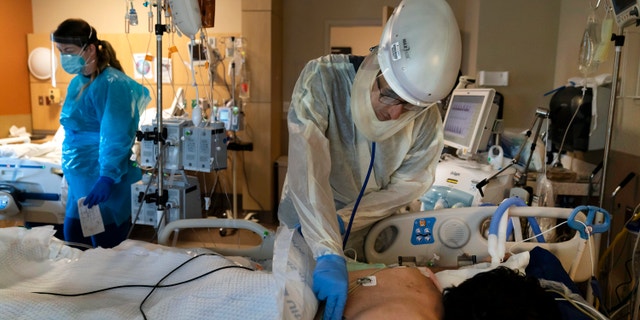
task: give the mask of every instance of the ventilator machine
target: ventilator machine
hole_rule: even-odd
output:
[[[452,93],[448,103],[443,125],[444,129],[444,146],[456,149],[455,155],[444,154],[436,169],[435,180],[430,190],[421,198],[422,210],[433,210],[447,208],[476,206],[483,203],[498,203],[508,195],[507,191],[512,185],[512,175],[505,174],[494,180],[485,189],[485,195],[481,195],[476,185],[481,181],[494,173],[502,167],[502,158],[495,157],[488,160],[480,158],[480,153],[487,151],[490,139],[499,129],[500,123],[496,121],[499,107],[494,103],[495,89],[489,88],[457,88]]]

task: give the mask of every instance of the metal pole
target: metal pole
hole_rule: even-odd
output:
[[[162,9],[164,6],[164,1],[159,1],[157,5],[157,24],[155,29],[156,37],[156,55],[157,73],[156,77],[157,89],[157,111],[156,115],[157,131],[157,140],[158,152],[156,156],[156,161],[158,173],[157,176],[157,193],[158,197],[157,206],[157,222],[160,222],[165,213],[165,203],[162,201],[163,197],[163,155],[163,141],[162,102],[162,38],[165,29],[162,24]]]
[[[612,39],[615,43],[615,52],[613,72],[611,93],[610,97],[608,119],[604,151],[603,166],[602,170],[603,170],[600,186],[599,201],[599,206],[603,209],[606,182],[608,169],[608,161],[611,145],[612,131],[615,113],[617,89],[619,73],[621,52],[624,42],[623,27],[618,27],[618,35],[612,35]],[[613,207],[609,209],[613,210]]]

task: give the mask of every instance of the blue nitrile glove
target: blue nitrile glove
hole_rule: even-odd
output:
[[[94,185],[90,193],[86,197],[83,204],[88,206],[90,208],[93,206],[105,201],[109,198],[111,192],[111,188],[114,183],[114,179],[104,176],[100,176],[96,183]]]
[[[341,320],[347,299],[348,285],[348,276],[345,258],[335,254],[329,254],[318,257],[315,269],[313,275],[313,291],[319,301],[326,301],[325,306],[323,320]]]
[[[346,229],[345,231],[345,227],[344,222],[340,216],[340,215],[337,214],[337,219],[339,226],[339,230],[341,235],[344,236]]]

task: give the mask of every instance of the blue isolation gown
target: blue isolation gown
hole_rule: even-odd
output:
[[[60,122],[66,132],[62,147],[62,169],[69,188],[66,209],[66,218],[79,219],[77,200],[88,195],[99,176],[105,176],[115,180],[109,200],[99,204],[104,225],[114,224],[119,225],[131,217],[131,184],[141,179],[141,171],[131,159],[133,145],[141,113],[150,101],[149,90],[118,70],[107,66],[93,81],[88,77],[79,74],[72,79],[67,89],[67,94],[61,111]]]

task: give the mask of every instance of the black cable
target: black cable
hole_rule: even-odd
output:
[[[626,281],[622,282],[615,287],[614,292],[615,292],[617,301],[621,302],[624,299],[621,299],[619,291],[619,289],[631,283],[631,280]],[[633,260],[629,259],[627,260],[626,260],[624,265],[627,273],[627,276],[631,277],[631,271],[629,267],[630,262]]]
[[[175,286],[194,281],[208,275],[218,271],[230,268],[239,268],[251,271],[255,271],[250,268],[233,264],[233,265],[224,266],[210,271],[203,274],[194,278],[181,282],[170,285],[161,286],[160,283],[170,276],[172,274],[183,266],[197,258],[206,255],[220,256],[217,254],[199,254],[187,260],[171,271],[156,283],[156,284],[143,300],[140,304],[139,309],[143,317],[143,319],[147,319],[145,314],[142,308],[143,305],[157,288],[164,288],[170,286]]]
[[[169,288],[189,283],[221,270],[232,268],[244,269],[250,271],[256,271],[251,268],[235,264],[224,266],[214,269],[195,277],[182,281],[170,284],[161,285],[162,282],[175,272],[190,262],[191,262],[197,258],[204,256],[221,256],[216,253],[202,253],[188,259],[173,269],[163,277],[154,285],[146,285],[138,284],[114,286],[87,292],[71,294],[50,292],[31,292],[36,294],[49,295],[65,297],[73,297],[84,296],[117,289],[126,288],[153,288],[140,303],[139,309],[144,319],[147,319],[143,309],[143,305],[157,288]]]

